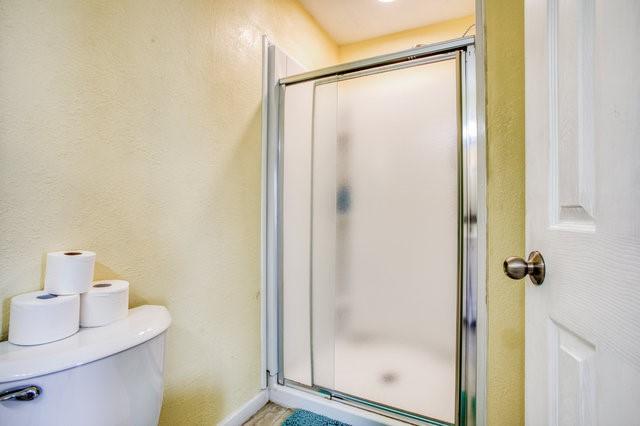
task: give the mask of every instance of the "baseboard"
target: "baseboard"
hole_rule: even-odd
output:
[[[269,400],[269,390],[263,390],[238,409],[232,413],[220,422],[218,426],[240,426],[248,420],[262,408]]]

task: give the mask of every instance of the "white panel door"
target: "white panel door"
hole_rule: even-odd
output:
[[[526,281],[526,421],[528,425],[640,425],[640,60],[638,45],[640,38],[640,0],[525,0],[527,223],[527,245],[529,250],[539,250],[546,258],[547,278],[539,288]]]

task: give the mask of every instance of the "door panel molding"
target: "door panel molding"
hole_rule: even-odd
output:
[[[552,227],[595,232],[595,179],[594,144],[594,0],[548,0],[547,25],[549,76],[550,194],[550,223]]]

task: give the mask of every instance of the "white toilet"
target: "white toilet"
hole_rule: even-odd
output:
[[[157,425],[162,403],[165,333],[171,322],[170,316],[165,307],[148,305],[131,309],[127,318],[102,327],[80,329],[78,333],[65,339],[43,345],[31,346],[19,346],[4,342],[0,343],[0,425],[59,426],[144,426]]]

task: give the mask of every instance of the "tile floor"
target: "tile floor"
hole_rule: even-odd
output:
[[[269,402],[249,420],[243,424],[246,426],[280,426],[285,419],[294,411],[291,409],[285,408]]]

